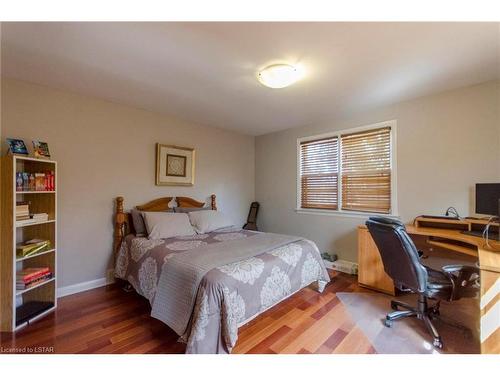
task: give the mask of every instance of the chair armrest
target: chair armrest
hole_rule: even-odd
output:
[[[453,289],[450,300],[456,300],[460,299],[463,295],[465,291],[470,291],[474,289],[479,289],[479,268],[473,266],[463,265],[448,265],[442,267],[442,271],[446,274],[452,283]]]

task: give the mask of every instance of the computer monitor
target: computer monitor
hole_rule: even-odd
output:
[[[476,186],[476,208],[475,210],[477,214],[500,216],[500,183],[477,183]]]

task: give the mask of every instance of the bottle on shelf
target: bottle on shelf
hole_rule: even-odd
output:
[[[26,191],[29,189],[29,173],[25,172],[23,172],[23,190]]]
[[[22,191],[23,189],[23,176],[22,172],[17,172],[16,175],[16,191]]]
[[[35,175],[32,173],[30,173],[29,178],[29,187],[28,187],[30,191],[34,191],[35,189]]]

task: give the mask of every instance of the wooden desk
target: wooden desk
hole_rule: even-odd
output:
[[[429,246],[478,257],[479,262],[481,286],[480,293],[480,307],[481,311],[480,328],[481,353],[500,353],[500,242],[490,240],[488,246],[483,238],[463,234],[458,230],[407,225],[406,230],[413,238],[417,237],[424,240]],[[377,248],[365,226],[358,226],[358,253],[359,271],[358,280],[360,285],[394,295],[394,286],[391,280],[384,270],[380,255],[376,253]]]
[[[366,226],[362,225],[358,227],[358,282],[360,286],[379,291],[391,295],[395,295],[395,288],[392,280],[385,272],[379,251]]]

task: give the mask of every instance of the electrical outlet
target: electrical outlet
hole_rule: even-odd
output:
[[[106,283],[108,284],[113,283],[115,282],[114,269],[108,269],[106,272]]]

